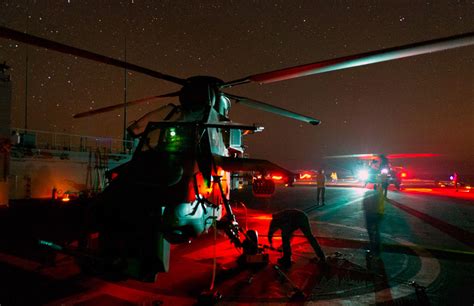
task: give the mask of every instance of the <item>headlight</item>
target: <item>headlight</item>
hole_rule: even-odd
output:
[[[368,179],[369,175],[369,173],[367,169],[362,169],[358,171],[357,176],[358,179],[364,181]]]

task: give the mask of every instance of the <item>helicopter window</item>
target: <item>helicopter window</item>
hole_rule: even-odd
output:
[[[171,128],[156,129],[150,132],[145,136],[148,137],[144,140],[144,144],[142,147],[142,151],[154,150],[163,152],[182,152],[187,151],[191,149],[194,143],[192,136],[193,134],[194,136],[193,129],[181,127],[169,127]]]
[[[146,151],[155,149],[157,146],[160,138],[161,130],[162,129],[157,129],[148,133],[145,137],[146,137],[144,140],[144,144],[142,147],[142,151]]]

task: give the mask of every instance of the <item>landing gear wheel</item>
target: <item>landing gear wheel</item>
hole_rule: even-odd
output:
[[[244,253],[246,255],[254,255],[258,253],[258,235],[257,231],[253,230],[248,230],[245,235],[246,237],[242,244]]]

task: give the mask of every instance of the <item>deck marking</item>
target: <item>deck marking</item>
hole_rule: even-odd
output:
[[[409,214],[418,218],[445,233],[458,241],[463,243],[467,245],[472,248],[474,248],[474,234],[470,232],[458,227],[419,211],[402,204],[391,199],[385,200],[392,205]]]
[[[364,195],[357,198],[348,202],[335,206],[330,206],[328,207],[327,203],[324,207],[324,211],[320,211],[316,210],[318,208],[322,206],[311,206],[304,209],[303,209],[309,216],[316,215],[320,216],[325,215],[329,213],[344,207],[355,203],[368,198],[371,197],[376,196],[376,194],[368,192],[367,191]]]
[[[423,286],[427,287],[436,280],[441,271],[439,261],[431,255],[428,251],[418,248],[415,244],[400,238],[394,238],[387,234],[380,233],[381,235],[387,237],[407,246],[413,246],[412,250],[417,254],[421,261],[421,265],[418,273],[409,280],[406,281],[406,284],[401,284],[380,290],[376,292],[371,292],[357,296],[358,302],[355,304],[364,305],[392,301],[414,293],[414,288],[408,285],[408,282],[413,281]],[[352,299],[355,296],[351,296],[346,298],[338,298],[334,299],[310,302],[308,305],[312,305],[312,303],[322,303],[329,305],[348,305],[353,303]],[[367,229],[361,227],[336,224],[324,222],[311,222],[314,223],[322,223],[335,226],[348,228],[359,231],[367,231]]]

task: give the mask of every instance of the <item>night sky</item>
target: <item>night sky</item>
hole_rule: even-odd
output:
[[[194,75],[211,75],[228,81],[254,74],[317,61],[474,31],[474,1],[295,1],[148,1],[22,0],[8,1],[0,0],[0,24],[18,30],[70,45],[123,60],[125,53],[125,37],[127,61],[164,73],[184,78]],[[448,168],[466,173],[474,170],[474,47],[466,47],[443,52],[263,85],[249,84],[226,90],[321,119],[323,124],[315,126],[237,105],[231,109],[231,120],[243,123],[257,123],[265,126],[264,132],[246,137],[247,152],[253,158],[266,158],[291,169],[318,168],[324,155],[360,153],[442,153]],[[121,110],[88,118],[72,119],[72,115],[86,110],[123,102],[124,73],[121,69],[35,47],[28,47],[28,128],[32,129],[86,135],[122,137],[123,114]],[[0,62],[6,61],[11,68],[13,84],[13,126],[24,128],[25,80],[25,45],[0,38]],[[175,84],[135,73],[128,73],[128,100],[165,93],[179,89]],[[130,121],[153,109],[159,103],[130,108],[127,116]]]

